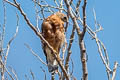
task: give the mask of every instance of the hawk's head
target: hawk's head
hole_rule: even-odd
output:
[[[67,22],[67,16],[64,14],[60,12],[56,12],[58,13],[54,13],[64,22]]]

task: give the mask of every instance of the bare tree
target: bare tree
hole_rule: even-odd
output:
[[[56,13],[54,12],[59,11],[67,14],[68,19],[69,19],[65,26],[65,31],[67,34],[69,26],[70,25],[72,25],[72,31],[70,36],[69,41],[64,44],[63,49],[61,52],[63,57],[57,56],[54,54],[52,54],[58,62],[60,69],[57,75],[59,76],[59,80],[76,80],[76,78],[69,69],[70,65],[69,67],[72,52],[71,50],[72,44],[73,46],[73,41],[75,41],[74,37],[76,32],[78,37],[79,47],[80,53],[79,51],[80,57],[80,59],[82,67],[82,76],[81,80],[88,80],[88,75],[87,59],[87,55],[84,38],[86,33],[90,33],[89,34],[95,41],[97,46],[98,52],[105,67],[108,78],[108,80],[115,80],[116,72],[117,66],[118,68],[118,64],[119,63],[115,62],[113,70],[110,67],[109,57],[106,49],[104,44],[103,43],[97,36],[97,32],[101,31],[102,30],[102,26],[98,23],[96,19],[96,14],[94,9],[93,12],[94,12],[95,28],[97,30],[93,31],[91,28],[87,23],[86,18],[87,13],[86,12],[87,0],[77,0],[77,4],[73,3],[73,0],[55,0],[53,1],[55,5],[53,5],[49,4],[46,0],[32,0],[32,1],[34,4],[36,16],[36,26],[33,25],[27,15],[24,11],[20,4],[15,0],[12,2],[8,0],[3,0],[4,3],[4,1],[6,2],[12,6],[14,6],[23,17],[29,28],[31,28],[34,33],[40,38],[40,40],[47,44],[48,47],[55,53],[57,53],[44,38],[41,33],[39,27],[39,21],[45,20],[47,12],[51,14]],[[4,80],[4,73],[7,71],[6,68],[7,56],[9,51],[10,45],[10,44],[14,38],[15,38],[18,31],[18,28],[16,29],[16,33],[14,36],[8,43],[7,47],[6,56],[4,56],[4,61],[3,63],[2,56],[1,54],[1,63],[3,71],[1,72],[1,76],[3,76],[1,79]],[[32,49],[28,44],[25,44],[25,45],[37,59],[45,65],[47,66],[47,65]],[[4,7],[4,20],[3,31],[2,36],[3,34],[4,36],[5,18],[6,20],[5,11],[5,5]],[[33,79],[34,80],[35,80],[34,74],[31,69],[30,72]],[[3,53],[3,48],[1,44],[0,48],[0,53]],[[42,70],[45,75],[45,80],[46,80],[46,76],[47,76],[44,69],[41,67]],[[51,75],[51,80],[56,80],[54,76],[56,75],[52,76]],[[1,43],[2,45],[3,43],[3,36],[2,37]],[[64,53],[68,54],[66,55],[68,56],[64,56]],[[24,76],[29,80],[27,77],[27,75]],[[80,9],[82,9],[81,13],[80,10]],[[82,16],[79,14],[82,13]],[[74,65],[74,62],[71,64]],[[14,80],[14,78],[10,77]],[[83,4],[80,3],[83,2]],[[69,44],[68,45],[68,46],[65,45]],[[82,8],[81,6],[82,4]],[[17,25],[18,26],[18,22]],[[98,27],[100,28],[97,28]],[[16,78],[17,80],[17,77]]]

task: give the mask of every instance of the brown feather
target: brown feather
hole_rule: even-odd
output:
[[[43,36],[53,48],[53,49],[57,51],[58,54],[56,55],[59,55],[60,49],[63,44],[65,39],[64,28],[64,20],[65,22],[67,18],[66,17],[63,13],[58,13],[60,12],[57,13],[52,15],[47,18],[43,21],[42,25],[41,29],[42,27],[42,34]],[[53,65],[57,65],[58,64],[54,64],[55,59],[51,53],[53,52],[48,48],[46,44],[42,43],[43,44],[43,48],[45,56],[46,56],[47,61],[48,65],[49,63]]]

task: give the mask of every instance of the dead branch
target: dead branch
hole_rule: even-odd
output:
[[[35,9],[36,15],[36,25],[38,32],[40,32],[39,25],[39,12],[37,8],[37,4],[34,2]]]
[[[51,8],[59,10],[63,10],[63,11],[67,12],[65,9],[58,6],[57,7],[52,5],[49,5],[44,1],[46,4],[47,5],[43,5],[38,2],[34,0],[33,1],[41,8],[48,8],[49,12],[54,13],[51,9]]]
[[[64,44],[62,48],[62,60],[64,63],[64,56],[67,46],[67,41],[65,37],[65,41]]]
[[[47,64],[36,54],[28,44],[24,44],[31,52],[41,63],[47,66]]]
[[[107,53],[106,49],[103,43],[102,43],[102,41],[99,40],[96,33],[87,25],[87,31],[91,35],[92,38],[96,40],[96,37],[98,42],[99,42],[99,44],[101,44],[102,45],[102,47],[104,50],[106,56],[106,59],[108,59],[107,61],[107,64],[109,64],[108,53]],[[109,71],[112,71],[108,68]],[[103,61],[105,62],[104,60],[106,60],[104,59]],[[100,50],[102,50],[101,48]],[[101,51],[101,52],[103,52]],[[98,48],[99,49],[99,48]]]
[[[87,31],[93,39],[95,39],[96,42],[98,47],[98,51],[100,55],[102,61],[106,68],[107,73],[108,75],[108,79],[110,79],[110,76],[111,70],[109,66],[109,60],[107,51],[103,43],[101,43],[103,42],[99,40],[97,36],[96,31],[95,32],[90,28],[91,27],[86,24],[87,28]],[[83,21],[80,17],[78,18],[82,25],[83,23]],[[105,57],[104,57],[102,52],[102,48],[103,48],[105,55]],[[101,48],[101,46],[102,46],[102,47]]]
[[[81,37],[81,38],[80,42],[81,40],[80,44],[81,54],[81,59],[83,71],[83,80],[88,80],[88,76],[87,65],[86,52],[85,44],[83,40],[84,36],[86,32],[86,8],[87,0],[84,0],[83,9],[83,30],[80,37]]]
[[[96,33],[102,30],[103,28],[99,25],[101,24],[98,24],[96,17],[96,13],[94,8],[93,7],[93,11],[95,23],[95,33]],[[105,58],[108,65],[109,67],[109,59],[107,51],[103,43],[101,43],[103,42],[99,40],[103,49],[105,54]],[[100,29],[97,29],[97,25],[99,28]]]
[[[81,34],[81,42],[83,40],[86,30],[86,8],[87,0],[84,0],[84,4],[82,8],[83,8],[83,30]]]
[[[105,65],[107,72],[108,75],[108,79],[110,79],[110,74],[112,70],[110,69],[110,67],[109,67],[109,62],[106,62],[105,58],[104,57],[102,52],[102,48],[104,48],[104,50],[107,57],[108,57],[108,55],[105,47],[104,44],[98,39],[97,34],[94,31],[92,31],[92,29],[87,25],[88,33],[92,36],[93,39],[95,39],[98,49],[98,51],[104,65]],[[102,47],[101,47],[102,44]],[[104,46],[104,47],[103,46]],[[107,59],[107,58],[106,59]],[[107,60],[108,61],[108,60]]]
[[[9,41],[7,45],[7,47],[5,55],[3,61],[3,63],[1,64],[2,66],[1,76],[1,80],[2,80],[6,79],[4,78],[5,74],[6,71],[10,77],[12,76],[8,71],[6,67],[8,54],[9,52],[11,42],[14,40],[18,32],[18,25],[19,19],[17,17],[17,24],[16,33],[14,35]],[[3,28],[2,37],[1,48],[3,52],[3,44],[5,31],[6,19],[6,8],[3,0],[4,13],[4,21]],[[2,60],[3,54],[2,56],[0,52],[0,54],[1,61],[0,64],[2,61]]]
[[[75,30],[75,26],[73,26],[72,33],[70,37],[70,40],[67,51],[67,56],[65,62],[65,68],[68,72],[68,70],[69,64],[68,66],[69,62],[71,53],[72,53],[70,49],[71,49],[74,38]]]
[[[43,71],[45,76],[44,75],[44,80],[47,80],[47,78],[45,70],[40,66],[41,70]]]
[[[25,74],[25,76],[26,80],[29,80],[28,76]]]
[[[4,64],[6,67],[8,53],[9,53],[10,47],[11,42],[14,40],[18,32],[18,27],[17,25],[16,32],[13,37],[12,37],[8,43],[7,48],[6,54],[4,58],[5,58],[4,63]]]
[[[115,80],[116,72],[118,66],[118,62],[115,62],[114,65],[112,76],[111,80]]]
[[[61,0],[60,5],[60,6],[58,7],[63,8],[63,0]],[[61,10],[60,12],[62,12]]]
[[[85,45],[83,40],[86,30],[86,16],[85,12],[86,4],[87,0],[84,0],[83,11],[83,21],[84,19],[83,23],[84,22],[83,24],[84,28],[83,26],[83,31],[81,32],[78,24],[77,19],[73,12],[72,11],[72,7],[70,5],[68,0],[64,0],[65,3],[67,7],[68,12],[72,20],[77,32],[79,40],[79,45],[81,53],[81,59],[83,71],[83,80],[88,80],[88,76],[87,67],[86,54],[86,50]]]
[[[0,60],[0,61],[3,66],[4,72],[6,71],[12,80],[15,80],[13,77],[4,64],[2,60]],[[4,80],[4,76],[0,78],[2,79],[0,80]],[[4,73],[3,72],[3,74],[4,74]]]
[[[98,50],[101,57],[101,58],[107,70],[110,72],[111,72],[111,69],[109,68],[109,59],[108,59],[108,54],[105,47],[104,44],[102,43],[103,42],[98,39],[96,32],[93,31],[88,25],[86,25],[87,26],[87,31],[91,35],[92,38],[96,40],[97,45],[99,45]],[[101,50],[102,50],[101,48],[100,45],[102,45],[102,48],[104,49],[105,55],[106,56],[106,60],[104,58]],[[79,19],[81,23],[83,24],[83,22],[82,19],[80,19],[80,16]],[[107,61],[107,62],[106,62]]]
[[[4,0],[3,2],[4,14],[4,20],[3,27],[2,34],[1,38],[2,36],[1,43],[1,47],[3,47],[4,39],[5,32],[6,20],[6,8]]]
[[[3,56],[3,48],[4,38],[5,32],[6,20],[6,7],[4,2],[3,0],[3,4],[4,14],[4,22],[2,30],[0,37],[0,59],[2,62]],[[5,79],[4,78],[4,67],[2,63],[0,62],[1,75],[1,80]]]
[[[30,73],[32,77],[32,80],[35,80],[35,78],[34,74],[30,68]]]
[[[78,0],[76,7],[76,9],[75,13],[78,14],[79,12],[79,8],[81,1],[82,0]]]
[[[58,71],[59,79],[60,80],[62,80],[62,76],[60,72],[61,71]]]
[[[8,43],[7,48],[7,49],[4,59],[4,63],[3,72],[2,71],[3,76],[4,76],[5,71],[7,71],[7,73],[11,76],[9,72],[8,73],[7,69],[4,69],[6,67],[8,54],[10,49],[10,45],[11,43],[15,38],[18,32],[18,26],[16,29],[16,32],[13,37],[12,37]],[[4,77],[3,78],[2,76],[2,80],[4,80]]]
[[[15,70],[11,67],[9,65],[9,68],[15,77],[15,80],[18,80],[17,74],[16,74]]]
[[[55,3],[58,8],[59,6],[56,0],[54,0],[54,4]]]

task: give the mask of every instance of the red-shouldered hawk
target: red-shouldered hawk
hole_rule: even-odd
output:
[[[60,49],[62,45],[63,45],[65,40],[65,37],[64,30],[65,32],[64,27],[64,22],[68,21],[67,20],[67,16],[60,12],[56,12],[58,13],[53,14],[44,20],[41,27],[42,31],[42,34],[43,36],[53,48],[58,54],[55,55],[59,55]],[[42,41],[43,50],[46,57],[46,61],[48,65],[48,69],[50,73],[51,72],[54,73],[58,71],[58,64],[53,55],[52,54],[53,51],[50,50],[47,45],[43,42]]]

